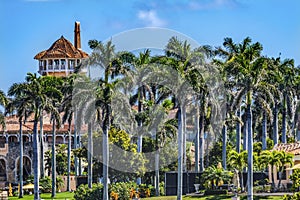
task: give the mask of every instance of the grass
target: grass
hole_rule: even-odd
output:
[[[51,193],[47,193],[41,194],[41,199],[54,199],[69,200],[73,200],[74,193],[66,192],[60,192],[62,193],[57,193],[55,198],[51,198]],[[33,200],[34,198],[34,196],[32,195],[24,195],[24,198],[21,200]],[[16,197],[10,197],[7,199],[12,200],[16,200],[20,198]]]
[[[232,195],[220,195],[218,196],[211,196],[199,197],[183,196],[183,200],[231,200]],[[74,200],[73,195],[74,197],[74,193],[67,192],[63,192],[61,193],[57,193],[56,197],[53,199],[69,200]],[[176,200],[176,196],[161,196],[159,197],[144,198],[141,200]],[[280,196],[276,196],[262,197],[254,196],[254,200],[266,199],[269,200],[280,200],[283,198]],[[41,199],[52,199],[50,193],[44,193],[46,194],[41,194]],[[24,198],[21,200],[33,200],[33,195],[24,195]],[[20,199],[17,197],[9,197],[9,200],[15,200]],[[240,198],[242,199],[240,200],[245,200],[247,199],[246,196],[244,196]]]
[[[221,195],[217,196],[213,196],[197,197],[185,196],[184,195],[183,200],[231,200],[232,195]],[[176,200],[176,196],[161,196],[163,197],[158,197],[144,198],[141,200]],[[280,196],[276,196],[262,197],[254,196],[254,200],[266,199],[271,200],[282,200],[282,197]],[[241,197],[241,200],[245,200],[247,199],[245,195],[244,197]]]

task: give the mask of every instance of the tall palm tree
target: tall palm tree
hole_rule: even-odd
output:
[[[40,119],[41,111],[47,103],[48,105],[51,101],[50,98],[59,94],[60,92],[57,88],[50,84],[46,87],[43,87],[43,82],[42,77],[37,77],[37,74],[28,73],[25,79],[25,83],[13,84],[10,89],[8,95],[11,96],[17,96],[22,95],[23,99],[29,106],[33,114],[33,159],[34,181],[34,199],[37,200],[39,199],[39,178],[38,174],[39,168],[38,164],[39,159],[38,146],[38,123]]]
[[[72,147],[71,144],[72,144],[71,140],[72,136],[71,137],[72,129],[72,123],[74,115],[74,110],[73,106],[72,101],[74,82],[77,76],[77,74],[72,74],[71,76],[67,77],[66,78],[62,87],[62,92],[64,96],[64,99],[61,106],[61,110],[63,111],[62,123],[63,125],[66,121],[68,124],[68,157],[67,178],[67,191],[71,191],[70,183],[71,183],[70,177],[71,169],[71,151]],[[77,146],[77,134],[75,126],[74,127],[74,147],[76,150]],[[78,161],[76,157],[74,161],[75,163],[75,175],[79,175],[77,173],[78,164],[77,161]]]
[[[83,123],[88,124],[88,144],[87,148],[88,152],[87,151],[88,157],[88,184],[89,188],[92,188],[92,159],[93,155],[92,146],[93,141],[92,140],[92,125],[91,123],[95,121],[95,113],[97,112],[95,104],[96,104],[95,95],[96,94],[94,94],[97,89],[96,85],[88,78],[84,76],[79,76],[76,79],[75,83],[74,81],[74,91],[72,95],[72,105],[76,106],[76,117],[75,126],[76,130],[80,130],[81,127]]]
[[[143,122],[143,118],[140,116],[143,115],[143,106],[145,99],[146,101],[147,90],[151,97],[153,95],[151,91],[149,91],[150,87],[149,85],[145,85],[145,83],[141,80],[137,80],[135,81],[139,84],[137,90],[137,94],[133,95],[132,99],[137,99],[138,113],[137,121],[138,129],[142,131]],[[143,52],[140,52],[138,57],[137,57],[132,54],[128,53],[122,54],[124,55],[127,54],[127,58],[131,56],[131,62],[130,62],[133,68],[137,71],[141,71],[145,69],[147,66],[148,68],[151,61],[150,52],[149,48]],[[137,138],[137,149],[138,153],[142,153],[143,136],[141,132],[139,131],[138,135]],[[137,182],[138,185],[141,184],[141,177],[138,177]],[[142,78],[144,77],[139,77],[136,79]]]
[[[177,37],[172,37],[169,41],[166,47],[165,51],[166,55],[169,60],[167,65],[172,67],[184,81],[192,86],[195,92],[198,93],[203,89],[203,85],[201,84],[205,81],[198,81],[203,79],[201,74],[197,68],[205,63],[205,57],[204,50],[207,48],[201,47],[192,49],[190,44],[186,41],[179,41]],[[186,108],[188,96],[190,96],[193,94],[184,94],[184,98],[177,100],[178,113],[177,111],[178,119],[178,145],[179,143],[178,152],[178,172],[177,199],[180,200],[182,199],[182,171],[186,171],[186,126],[185,128],[186,122],[185,123],[186,115]],[[181,90],[180,92],[185,92]]]
[[[227,62],[226,66],[229,73],[233,74],[235,79],[235,87],[238,92],[233,104],[233,108],[240,104],[241,101],[244,97],[245,101],[247,121],[248,135],[248,177],[247,182],[248,188],[248,192],[247,199],[253,199],[253,143],[252,120],[252,110],[253,96],[264,95],[271,95],[268,89],[272,87],[266,80],[268,73],[267,67],[267,63],[265,58],[261,57],[261,52],[263,48],[261,44],[257,42],[253,44],[251,39],[247,37],[239,44],[234,44],[231,38],[225,38],[224,43],[224,48],[229,48],[233,45],[237,48],[237,52],[233,54],[223,54]],[[260,99],[264,102],[263,98]],[[226,52],[225,50],[222,52]]]
[[[100,69],[104,70],[104,76],[100,78],[97,82],[97,88],[98,88],[95,92],[95,105],[96,111],[93,116],[96,121],[100,126],[102,130],[103,136],[103,151],[102,149],[103,155],[103,199],[108,200],[108,179],[109,151],[108,132],[110,128],[112,112],[111,107],[111,102],[113,93],[114,93],[116,82],[115,78],[119,76],[120,74],[125,73],[126,69],[123,69],[119,63],[116,58],[115,47],[112,43],[112,41],[110,41],[105,44],[101,42],[92,39],[89,43],[90,47],[93,51],[89,58],[83,65],[79,66],[77,70],[82,68],[91,66],[100,68]],[[89,138],[90,142],[93,139]],[[88,122],[92,122],[91,120]]]
[[[280,61],[280,57],[275,60],[276,63],[281,76],[280,75],[281,79],[279,83],[279,90],[283,93],[282,106],[282,140],[281,138],[282,143],[286,143],[287,141],[287,135],[286,131],[287,127],[287,113],[291,113],[291,109],[293,106],[294,97],[296,96],[296,92],[294,89],[295,82],[296,80],[294,64],[294,60],[292,59],[285,59],[284,61]]]
[[[19,183],[20,187],[19,198],[23,198],[23,132],[22,128],[23,126],[22,124],[26,122],[27,118],[27,117],[31,115],[31,110],[28,104],[28,102],[24,101],[22,95],[20,95],[10,100],[6,107],[6,113],[12,113],[16,112],[16,114],[19,119],[19,126],[20,154],[19,163],[20,167],[19,171]],[[10,94],[10,89],[9,92]]]
[[[160,196],[159,185],[159,159],[160,151],[165,145],[168,139],[169,139],[173,138],[176,134],[177,129],[176,126],[176,120],[172,119],[165,120],[165,119],[160,119],[161,122],[159,123],[157,128],[156,129],[157,131],[155,137],[155,164],[155,181],[156,196]],[[165,113],[165,118],[167,117],[167,114],[170,108],[173,107],[169,100],[165,100],[161,106],[156,107],[156,109],[161,110],[160,112]]]

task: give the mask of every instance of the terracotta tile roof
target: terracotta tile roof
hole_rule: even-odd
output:
[[[300,155],[300,142],[295,142],[297,143],[290,143],[286,144],[282,143],[275,145],[275,148],[274,146],[273,150],[282,151],[288,152],[293,154],[296,155]]]
[[[88,56],[89,55],[85,52],[79,49],[76,49],[73,44],[62,36],[61,37],[61,38],[54,42],[51,47],[47,50],[42,51],[35,56],[34,59],[40,60],[38,59],[57,58],[87,58]]]
[[[10,133],[18,133],[19,131],[19,123],[18,118],[14,115],[6,117],[6,127],[5,132]],[[52,125],[50,122],[50,118],[49,114],[44,114],[43,119],[43,129],[45,133],[49,132],[50,134],[52,131]],[[33,129],[33,126],[32,117],[29,117],[26,123],[22,123],[22,127],[23,133],[32,133]],[[67,133],[68,131],[68,125],[69,124],[65,123],[60,128],[55,131],[58,133]],[[85,125],[83,125],[81,130],[83,131],[88,129],[87,128]],[[71,127],[72,132],[74,129],[74,123]],[[2,127],[0,127],[0,133],[3,133]],[[38,130],[40,130],[40,126],[38,123]]]

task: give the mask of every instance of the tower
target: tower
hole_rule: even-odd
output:
[[[67,76],[74,72],[74,68],[82,62],[82,60],[88,58],[88,54],[81,50],[80,24],[80,22],[75,22],[74,37],[74,45],[68,40],[62,36],[52,44],[50,48],[46,50],[40,52],[33,58],[39,61],[39,68],[38,72],[42,75],[63,76]]]

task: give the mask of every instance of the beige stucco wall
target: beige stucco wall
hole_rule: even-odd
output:
[[[75,176],[70,176],[70,189],[73,191],[77,190],[76,189],[76,180]],[[62,178],[64,181],[64,187],[60,190],[63,192],[67,191],[67,176],[62,176]]]
[[[293,182],[289,180],[289,176],[292,174],[292,170],[288,170],[284,171],[286,172],[286,178],[287,176],[286,180],[281,179],[283,180],[281,180],[281,185],[285,186],[286,188],[287,183],[291,183]],[[273,170],[274,174],[274,181],[276,185],[276,187],[279,181],[279,177],[277,175],[277,170],[275,166],[274,166]],[[271,166],[269,166],[269,175],[268,173],[270,184],[272,181],[272,177]],[[286,166],[287,169],[290,166]]]

